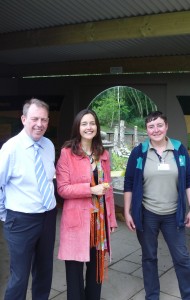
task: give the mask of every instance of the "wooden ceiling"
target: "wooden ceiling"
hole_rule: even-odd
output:
[[[90,74],[169,72],[190,72],[190,0],[117,0],[117,7],[115,0],[106,1],[60,0],[35,0],[31,1],[21,0],[9,0],[0,2],[0,77],[6,77],[53,76]]]

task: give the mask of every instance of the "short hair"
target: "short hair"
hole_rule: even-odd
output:
[[[31,99],[26,101],[23,107],[23,115],[26,116],[27,116],[28,111],[31,105],[34,104],[38,107],[41,107],[46,109],[49,115],[49,105],[45,102],[36,98],[31,98]]]
[[[146,116],[145,121],[145,127],[147,126],[147,122],[148,123],[155,120],[160,117],[160,118],[164,120],[165,124],[168,124],[167,117],[160,111],[154,111],[150,113]]]

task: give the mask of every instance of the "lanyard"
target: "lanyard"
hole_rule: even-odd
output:
[[[162,158],[162,156],[157,153],[159,152],[155,151],[157,150],[153,148],[153,149],[156,154],[158,158],[160,163],[164,163],[164,158]],[[168,152],[167,151],[167,153],[168,153]],[[166,153],[166,155],[167,155],[167,154]],[[165,157],[166,159],[166,156]]]

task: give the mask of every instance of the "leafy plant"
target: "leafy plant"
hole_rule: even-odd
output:
[[[114,171],[122,171],[123,169],[123,172],[126,168],[127,160],[129,160],[125,157],[118,156],[117,154],[113,152],[112,155],[111,159],[112,161],[112,168],[110,168]]]

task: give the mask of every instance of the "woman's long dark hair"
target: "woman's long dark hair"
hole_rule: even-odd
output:
[[[84,155],[84,153],[80,146],[81,141],[80,128],[81,120],[85,114],[90,114],[94,117],[96,126],[97,126],[97,132],[95,137],[93,138],[92,143],[92,151],[97,158],[104,152],[104,148],[102,144],[102,142],[100,130],[100,124],[97,116],[95,112],[87,108],[88,109],[81,110],[76,116],[73,123],[71,135],[71,139],[70,140],[65,142],[63,146],[63,147],[67,148],[71,148],[71,150],[74,154],[79,155]]]

